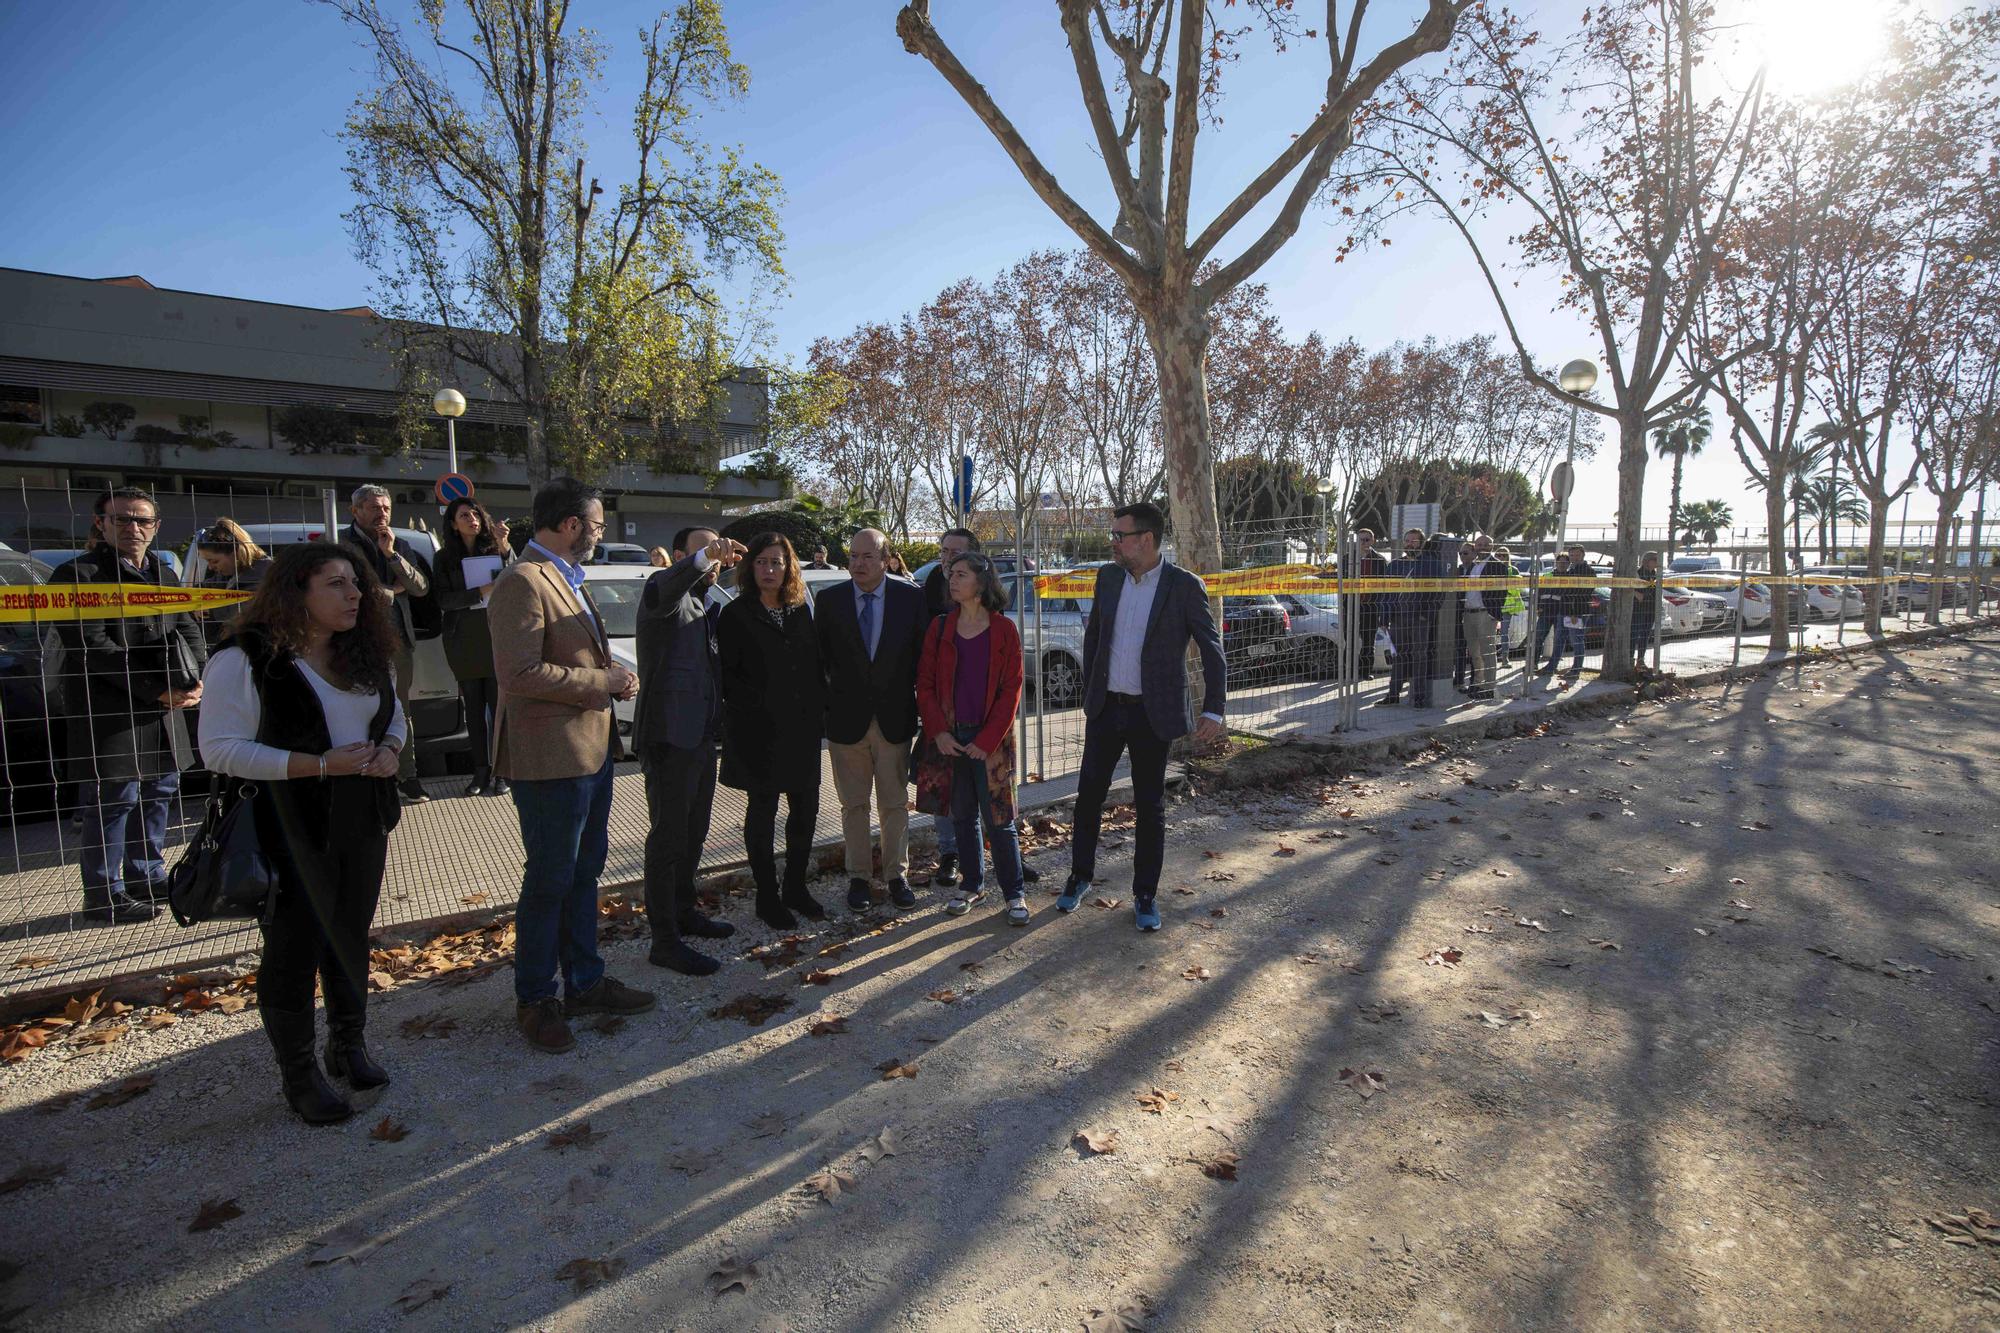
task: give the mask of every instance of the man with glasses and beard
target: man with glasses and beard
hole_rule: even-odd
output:
[[[200,626],[189,614],[136,614],[62,622],[56,629],[65,650],[64,681],[70,758],[83,780],[82,840],[78,855],[87,913],[104,924],[153,920],[167,892],[163,854],[170,800],[178,791],[181,777],[172,728],[185,724],[173,714],[199,704],[206,653]],[[169,585],[172,571],[150,548],[158,528],[158,510],[149,492],[122,486],[101,494],[95,503],[91,548],[63,567],[56,580],[91,585]]]
[[[430,597],[432,572],[421,554],[409,542],[394,535],[392,523],[393,502],[388,490],[376,484],[363,484],[352,493],[350,503],[351,524],[339,537],[375,574],[383,596],[389,599],[398,637],[394,667],[398,695],[411,726],[399,758],[398,789],[405,805],[421,804],[430,800],[418,777],[416,758],[417,738],[410,700],[415,673],[416,617],[419,603]]]
[[[1165,518],[1156,506],[1143,502],[1116,509],[1110,535],[1115,560],[1100,569],[1083,648],[1085,744],[1075,806],[1071,873],[1056,905],[1061,912],[1073,912],[1090,890],[1105,797],[1120,757],[1129,750],[1136,816],[1136,844],[1132,891],[1137,929],[1156,932],[1162,924],[1155,900],[1164,856],[1164,779],[1169,744],[1188,732],[1185,656],[1191,642],[1201,654],[1205,693],[1195,739],[1211,747],[1224,737],[1222,718],[1226,699],[1225,658],[1203,580],[1161,557]]]

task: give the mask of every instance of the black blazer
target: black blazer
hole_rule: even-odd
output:
[[[713,743],[719,732],[720,700],[717,641],[706,615],[706,592],[713,585],[715,566],[700,570],[692,553],[648,578],[637,615],[636,650],[641,689],[635,705],[633,748],[644,761],[648,751],[671,746],[686,750]]]
[[[448,532],[441,541],[432,581],[432,596],[442,613],[442,637],[445,656],[457,680],[492,679],[495,673],[490,630],[479,590],[468,587],[462,563],[471,556],[463,555],[457,535]],[[502,570],[516,558],[511,551],[503,555],[497,548],[474,554],[502,557]]]
[[[66,653],[62,671],[71,760],[81,766],[81,775],[102,780],[156,778],[176,770],[167,720],[170,709],[159,699],[169,689],[185,690],[199,683],[207,653],[201,626],[191,615],[176,613],[57,622],[55,629]],[[109,545],[99,543],[57,570],[53,583],[173,585],[173,578],[157,553],[149,551],[136,573]]]
[[[784,609],[780,622],[761,606],[757,590],[748,587],[719,614],[716,627],[724,707],[723,754],[719,782],[746,791],[817,792],[821,781],[822,730],[825,716],[825,686],[809,602]]]
[[[414,650],[418,629],[434,633],[442,629],[442,614],[431,592],[432,570],[425,558],[405,539],[398,537],[393,540],[394,555],[407,567],[404,577],[406,594],[393,600],[391,616],[405,650]],[[340,543],[353,549],[386,588],[395,579],[389,560],[369,536],[350,523],[339,538]]]
[[[858,592],[852,582],[827,585],[820,590],[814,603],[814,625],[827,686],[826,738],[836,743],[851,744],[862,741],[872,720],[878,725],[884,741],[906,744],[917,731],[916,676],[927,619],[924,593],[913,585],[886,576],[877,590],[879,632],[875,657],[870,660],[860,633]]]
[[[1147,719],[1159,737],[1170,740],[1189,733],[1185,652],[1191,641],[1201,654],[1206,689],[1200,712],[1223,716],[1226,700],[1226,662],[1203,580],[1174,564],[1163,560],[1141,650],[1141,679]],[[1111,637],[1121,593],[1130,578],[1118,564],[1101,566],[1084,640],[1085,716],[1096,717],[1103,708],[1108,691]]]

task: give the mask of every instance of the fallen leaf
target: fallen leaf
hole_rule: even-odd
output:
[[[1182,971],[1181,976],[1185,979],[1193,981],[1205,981],[1211,979],[1211,972],[1204,966],[1192,965]]]
[[[572,1282],[576,1291],[580,1293],[602,1283],[613,1280],[624,1271],[627,1261],[621,1257],[607,1258],[585,1258],[573,1259],[557,1270],[554,1276],[559,1280]]]
[[[1305,965],[1317,965],[1323,961],[1323,955],[1316,951],[1309,951],[1296,956],[1295,961]]]
[[[1454,948],[1434,949],[1421,957],[1421,961],[1428,966],[1439,966],[1447,968],[1456,968],[1464,956],[1461,950]]]
[[[875,1067],[881,1073],[882,1081],[889,1081],[897,1079],[915,1079],[920,1071],[914,1061],[906,1063],[891,1059]]]
[[[973,961],[962,962],[959,966],[960,970],[965,971],[975,972],[983,970],[984,963],[980,961],[975,960]]]
[[[159,1030],[175,1025],[180,1021],[176,1015],[163,1011],[148,1015],[142,1022],[142,1027],[148,1030]]]
[[[1490,934],[1495,932],[1494,926],[1481,924],[1470,924],[1464,927],[1465,933],[1484,934]]]
[[[837,974],[821,970],[807,971],[802,978],[804,984],[826,986],[832,984]]]
[[[832,1203],[844,1193],[852,1192],[858,1187],[855,1175],[828,1167],[809,1177],[804,1185],[808,1192],[816,1195],[823,1201]]]
[[[1083,1323],[1083,1333],[1141,1333],[1144,1327],[1144,1314],[1140,1307],[1130,1302],[1120,1302],[1109,1310],[1093,1309],[1090,1318]]]
[[[85,996],[72,997],[65,1006],[62,1017],[70,1023],[81,1026],[90,1022],[100,1010],[99,1000],[102,994],[102,988]]]
[[[1218,870],[1206,872],[1204,879],[1213,882],[1233,882],[1236,877],[1233,872]],[[1194,891],[1186,888],[1177,888],[1176,892],[1191,896]]]
[[[1733,885],[1746,885],[1748,881],[1740,877],[1731,877],[1728,882]]]
[[[1161,1115],[1169,1104],[1181,1100],[1178,1093],[1154,1086],[1150,1092],[1135,1095],[1135,1099],[1141,1108],[1150,1114]]]
[[[390,1117],[386,1116],[370,1130],[369,1137],[374,1140],[384,1142],[399,1142],[408,1137],[409,1131],[408,1127]]]
[[[572,1147],[589,1147],[609,1136],[607,1131],[593,1131],[589,1121],[585,1120],[550,1132],[544,1146],[550,1150],[560,1150]]]
[[[1217,907],[1210,910],[1209,915],[1213,918],[1226,918],[1228,915],[1228,909],[1221,907]]]
[[[1729,906],[1745,911],[1749,911],[1754,910],[1753,906],[1739,899],[1733,898],[1728,901]]]
[[[446,1296],[452,1289],[451,1284],[442,1282],[428,1274],[409,1284],[393,1303],[395,1308],[406,1315]]]
[[[1237,1169],[1241,1159],[1239,1154],[1233,1151],[1224,1149],[1206,1159],[1196,1159],[1203,1173],[1211,1178],[1224,1181],[1237,1181]]]
[[[783,994],[745,993],[707,1012],[711,1019],[741,1018],[750,1026],[760,1026],[777,1014],[792,1007],[792,998]]]
[[[1080,1130],[1073,1136],[1072,1144],[1083,1149],[1092,1154],[1110,1154],[1118,1151],[1119,1132],[1114,1129],[1109,1131],[1101,1130]]]
[[[1590,937],[1587,942],[1591,945],[1603,951],[1622,951],[1617,943],[1609,939],[1594,937]]]
[[[1542,921],[1521,917],[1516,919],[1514,925],[1535,930],[1541,933],[1553,933]]]
[[[1291,845],[1280,842],[1272,854],[1275,857],[1290,857],[1297,855],[1297,849]]]
[[[892,1127],[886,1127],[860,1147],[860,1155],[872,1165],[887,1157],[897,1155],[901,1148],[900,1138]]]
[[[440,1013],[425,1013],[406,1020],[401,1024],[401,1033],[408,1038],[447,1038],[457,1027],[457,1021]]]
[[[797,1116],[789,1116],[777,1109],[760,1114],[751,1121],[752,1138],[772,1137],[784,1134],[796,1120]]]
[[[835,1015],[812,1024],[808,1030],[810,1036],[819,1037],[843,1034],[848,1032],[848,1017],[843,1015]]]
[[[1352,1088],[1365,1100],[1371,1098],[1385,1086],[1386,1078],[1378,1072],[1348,1068],[1343,1068],[1337,1076],[1340,1082]]]
[[[217,1011],[226,1015],[232,1015],[240,1012],[249,1006],[250,1000],[248,996],[231,994],[219,997],[213,1006]]]
[[[202,1202],[195,1217],[187,1228],[189,1234],[215,1229],[234,1219],[243,1215],[243,1210],[238,1206],[235,1198],[223,1199],[209,1199]]]
[[[1772,826],[1764,821],[1756,820],[1740,826],[1745,830],[1756,831],[1769,831]]]
[[[926,999],[943,1004],[956,1003],[961,997],[956,991],[950,988],[942,988],[928,993]]]
[[[1705,937],[1710,936],[1712,932],[1704,928],[1696,927],[1694,930],[1696,934]]]
[[[1664,867],[1665,874],[1681,874],[1686,873],[1688,867],[1682,866],[1668,866]]]
[[[2000,1220],[1982,1208],[1968,1207],[1963,1214],[1949,1214],[1925,1218],[1927,1223],[1945,1234],[1946,1243],[1968,1246],[1983,1244],[2000,1246]]]
[[[9,1194],[32,1185],[51,1183],[65,1172],[67,1166],[62,1163],[51,1163],[43,1164],[25,1163],[16,1169],[13,1174],[0,1182],[0,1195]]]
[[[107,1046],[120,1040],[129,1030],[125,1024],[113,1024],[96,1028],[82,1034],[78,1039],[78,1044],[89,1046]]]
[[[760,1275],[755,1261],[743,1260],[733,1255],[722,1260],[716,1269],[707,1276],[706,1282],[712,1294],[719,1296],[732,1292],[747,1293],[753,1283]]]
[[[622,1029],[628,1021],[625,1016],[619,1015],[606,1014],[598,1017],[589,1025],[591,1029],[601,1035],[609,1036],[614,1035]]]
[[[1095,908],[1107,910],[1114,909],[1120,906],[1120,900],[1108,899],[1100,896],[1093,899],[1092,904]]]
[[[61,961],[56,957],[33,955],[25,955],[16,959],[12,965],[13,969],[32,969],[53,966]]]
[[[106,1109],[123,1105],[146,1093],[154,1086],[155,1078],[147,1073],[126,1078],[110,1089],[93,1096],[85,1105],[86,1110]]]

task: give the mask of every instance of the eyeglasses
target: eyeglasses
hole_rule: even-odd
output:
[[[130,514],[105,514],[104,518],[115,525],[140,529],[150,529],[157,526],[159,520],[154,516],[146,516]]]
[[[1111,542],[1115,544],[1132,537],[1139,535],[1144,530],[1136,529],[1130,529],[1122,530],[1113,528],[1107,534]]]

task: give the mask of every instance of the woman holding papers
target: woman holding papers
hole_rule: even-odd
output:
[[[474,777],[466,795],[501,795],[509,789],[506,780],[492,775],[490,752],[490,715],[497,702],[494,660],[485,604],[499,572],[514,559],[505,525],[495,522],[483,507],[469,497],[453,500],[444,512],[444,528],[434,572],[434,587],[442,611],[444,652],[458,682],[467,717],[467,730],[474,761]]]

